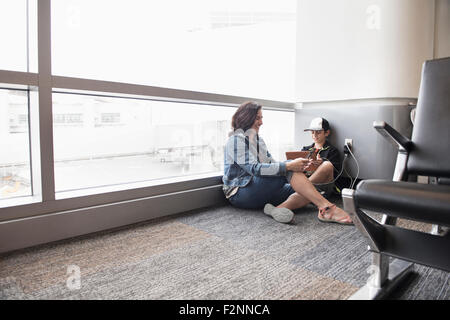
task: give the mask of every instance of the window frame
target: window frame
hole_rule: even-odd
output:
[[[4,70],[0,70],[0,87],[10,89],[24,89],[29,91],[29,117],[30,157],[32,181],[32,196],[19,199],[10,199],[0,200],[0,221],[23,218],[54,212],[58,212],[128,200],[169,194],[189,190],[206,188],[221,185],[221,176],[211,174],[155,181],[137,184],[133,183],[120,185],[120,190],[109,188],[98,189],[98,193],[85,195],[61,192],[61,195],[55,193],[53,130],[53,93],[84,93],[114,97],[139,98],[162,101],[190,103],[228,107],[238,107],[242,102],[252,100],[258,101],[265,109],[294,112],[296,104],[291,102],[260,99],[253,97],[236,96],[135,84],[59,76],[53,76],[51,68],[51,0],[38,0],[37,5],[37,22],[35,16],[28,16],[29,22],[37,24],[37,41],[32,36],[28,39],[33,45],[37,42],[37,58],[38,72],[24,72]],[[33,53],[28,55],[29,59],[34,57]]]

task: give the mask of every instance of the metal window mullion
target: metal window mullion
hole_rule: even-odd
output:
[[[33,180],[33,190],[39,192],[43,202],[55,200],[54,164],[53,157],[53,134],[52,101],[51,52],[51,7],[50,0],[38,0],[38,107],[38,114],[36,115],[37,109],[30,108],[31,116],[30,115],[31,126],[36,128],[32,132],[37,134],[31,135],[32,160],[32,166],[35,171],[34,176],[38,175],[41,178]]]
[[[0,87],[11,89],[26,89],[30,86],[38,86],[38,75],[35,73],[31,73],[16,71],[0,70]]]
[[[65,89],[69,93],[74,93],[81,91],[86,91],[95,94],[104,95],[105,93],[113,95],[117,97],[126,96],[130,98],[137,97],[142,97],[153,98],[153,100],[160,100],[178,102],[232,106],[238,106],[245,101],[254,100],[265,107],[273,109],[288,110],[294,110],[294,102],[279,101],[221,94],[192,91],[188,90],[158,87],[153,86],[100,80],[88,79],[60,76],[52,76],[53,87],[63,92]]]

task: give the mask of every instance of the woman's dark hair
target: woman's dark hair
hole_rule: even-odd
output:
[[[258,111],[263,107],[255,102],[250,101],[242,104],[234,114],[232,118],[232,126],[234,130],[242,129],[244,132],[251,128],[256,119]]]

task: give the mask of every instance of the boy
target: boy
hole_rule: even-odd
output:
[[[338,150],[328,142],[327,138],[330,134],[330,129],[329,122],[323,118],[320,117],[312,119],[309,127],[303,131],[311,131],[312,137],[314,142],[310,145],[303,147],[302,151],[309,151],[318,150],[318,154],[317,159],[319,159],[321,163],[319,167],[313,172],[307,172],[310,180],[316,187],[316,188],[326,196],[331,195],[334,189],[334,183],[331,183],[340,171],[341,167],[340,155]]]

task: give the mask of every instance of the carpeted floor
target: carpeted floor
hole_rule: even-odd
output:
[[[365,240],[353,226],[344,226],[318,222],[316,209],[311,206],[297,210],[294,223],[287,225],[278,223],[258,210],[241,210],[226,206],[184,213],[123,228],[48,244],[0,255],[0,299],[342,299],[346,299],[367,282],[370,259]],[[449,273],[416,265],[414,273],[390,299],[450,299]],[[411,228],[429,227],[403,221],[404,227]]]

